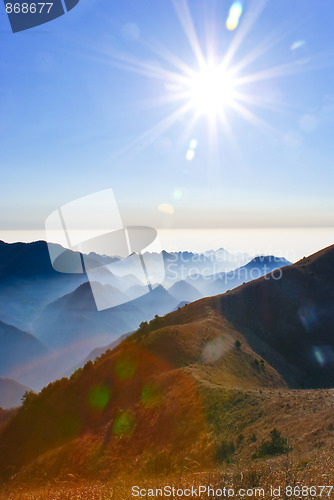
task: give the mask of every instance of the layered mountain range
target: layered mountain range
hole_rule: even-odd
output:
[[[233,255],[222,249],[199,254],[189,252],[161,253],[165,271],[165,278],[162,284],[156,284],[148,294],[147,285],[139,280],[133,267],[133,260],[94,254],[85,255],[85,260],[98,282],[88,282],[88,276],[75,267],[78,260],[78,254],[59,246],[39,241],[27,244],[23,243],[8,244],[0,241],[0,351],[3,355],[3,361],[0,366],[0,377],[7,377],[38,390],[50,381],[60,377],[79,364],[96,348],[111,344],[121,335],[134,331],[143,322],[177,309],[180,304],[197,300],[205,296],[218,294],[288,264],[285,259],[273,257],[258,257],[234,270],[230,268],[249,259],[247,255]],[[119,304],[101,311],[97,309],[92,289],[108,304]],[[60,256],[54,265],[72,272],[58,272],[52,267],[48,250]],[[160,254],[149,254],[144,257],[151,267],[162,261]]]

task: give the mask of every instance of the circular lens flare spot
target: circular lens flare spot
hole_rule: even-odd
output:
[[[190,149],[188,149],[186,153],[186,160],[188,161],[192,161],[194,159],[195,155],[195,151]]]
[[[141,402],[144,407],[148,408],[153,407],[159,405],[162,401],[162,396],[161,392],[157,386],[153,384],[146,384],[143,388],[141,396]]]
[[[226,343],[222,337],[219,337],[207,343],[204,348],[202,354],[203,359],[205,363],[212,364],[220,359],[230,350],[231,346]]]
[[[174,208],[171,204],[165,203],[163,203],[158,206],[158,210],[163,213],[170,215],[173,215],[174,213]]]
[[[118,359],[115,366],[115,370],[117,375],[119,379],[124,380],[131,378],[135,373],[137,368],[137,366],[135,362],[130,358],[124,357],[119,359]]]
[[[189,145],[189,149],[194,150],[198,147],[197,146],[198,143],[196,139],[191,139]]]
[[[96,410],[103,410],[107,404],[110,398],[110,392],[109,388],[103,385],[99,385],[91,389],[89,393],[88,400],[91,407],[92,408]]]
[[[131,434],[134,428],[135,422],[133,415],[126,411],[124,411],[117,415],[114,422],[113,427],[113,434],[119,437],[123,437],[128,435]]]
[[[177,200],[181,200],[182,199],[184,192],[183,194],[183,189],[181,188],[175,188],[173,193],[173,197]]]

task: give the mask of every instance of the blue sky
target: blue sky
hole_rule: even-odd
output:
[[[334,226],[333,182],[334,178],[334,3],[330,0],[292,0],[244,1],[239,25],[231,32],[225,26],[232,2],[225,0],[189,0],[189,11],[205,60],[214,53],[216,61],[221,61],[241,37],[245,35],[228,66],[232,70],[253,53],[259,54],[237,74],[243,79],[261,73],[264,77],[238,86],[241,96],[249,96],[244,108],[256,118],[249,121],[226,104],[225,113],[231,136],[223,125],[217,124],[217,135],[213,139],[208,117],[203,115],[191,126],[195,110],[191,109],[162,131],[139,138],[186,103],[172,100],[168,72],[181,73],[163,56],[168,52],[196,72],[200,68],[177,11],[187,5],[181,0],[121,0],[80,0],[78,6],[69,13],[43,26],[12,35],[3,7],[0,16],[0,131],[1,171],[0,230],[41,229],[48,214],[65,203],[95,191],[112,187],[126,222],[130,224],[146,224],[164,228],[176,228]],[[190,161],[185,158],[191,139],[197,142],[194,158]],[[174,214],[163,213],[157,209],[162,204],[172,206]],[[146,72],[147,65],[154,69],[166,77],[157,78]],[[263,9],[254,20],[255,12],[263,3]]]

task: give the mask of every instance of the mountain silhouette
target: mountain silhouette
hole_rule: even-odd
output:
[[[187,302],[191,302],[203,297],[203,295],[192,285],[185,280],[181,280],[173,284],[168,290],[171,295],[175,297],[181,302],[185,301]]]

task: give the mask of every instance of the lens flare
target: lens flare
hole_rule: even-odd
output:
[[[173,215],[174,213],[174,208],[171,204],[165,203],[163,203],[158,206],[158,210],[163,213],[170,215]]]
[[[198,143],[197,139],[191,139],[189,145],[189,149],[195,150],[197,147]]]
[[[190,149],[188,149],[186,153],[186,160],[188,161],[192,161],[194,159],[195,155],[195,151]]]
[[[177,200],[178,200],[182,199],[183,195],[183,191],[182,188],[175,188],[173,193],[173,197]]]
[[[141,396],[141,402],[144,407],[148,408],[153,407],[159,405],[162,401],[162,396],[161,392],[157,386],[153,384],[146,384],[143,388]]]
[[[134,428],[135,422],[134,418],[132,414],[126,411],[119,413],[116,417],[113,426],[113,434],[119,437],[124,437],[132,433],[132,432]]]
[[[231,349],[230,345],[226,343],[222,337],[219,337],[207,343],[204,348],[202,354],[203,359],[205,363],[212,364],[220,359]]]
[[[314,346],[313,350],[315,359],[321,367],[326,367],[324,366],[332,365],[334,361],[334,352],[331,346]]]
[[[229,116],[235,115],[250,124],[266,135],[278,139],[281,135],[276,126],[271,126],[254,108],[279,111],[283,105],[274,95],[268,99],[265,91],[262,95],[261,84],[303,71],[296,66],[305,64],[310,58],[306,42],[302,40],[292,40],[288,46],[293,60],[286,64],[270,65],[263,69],[253,71],[250,66],[272,50],[282,40],[282,32],[273,33],[257,45],[250,43],[249,48],[241,58],[239,48],[247,46],[247,38],[265,8],[267,0],[254,1],[245,11],[242,1],[231,1],[226,21],[227,30],[233,31],[239,26],[237,35],[232,37],[228,45],[222,49],[211,35],[202,41],[197,32],[195,24],[186,0],[172,2],[186,38],[189,43],[197,64],[191,67],[177,52],[170,51],[156,43],[144,44],[154,55],[153,59],[133,57],[129,54],[109,48],[101,53],[108,64],[155,81],[165,90],[161,96],[148,99],[136,104],[138,112],[171,104],[171,109],[167,115],[163,114],[157,122],[113,155],[114,160],[125,153],[134,155],[154,143],[160,148],[158,140],[181,120],[186,127],[184,137],[190,137],[198,121],[204,117],[207,119],[211,152],[217,150],[221,142],[220,128],[237,152],[241,149],[240,141]],[[195,156],[195,146],[189,144],[185,149],[186,161],[192,161]],[[132,37],[140,36],[136,27],[127,28]],[[163,203],[161,211],[165,211]],[[243,22],[239,27],[241,18]]]
[[[118,359],[116,363],[115,368],[116,373],[119,378],[119,379],[124,380],[131,378],[136,372],[137,366],[135,362],[135,361],[130,358],[126,357],[121,357],[123,358]]]
[[[107,404],[110,398],[110,392],[109,388],[103,385],[99,385],[91,389],[89,393],[88,400],[91,407],[92,408],[98,410],[103,410]]]
[[[299,41],[295,41],[291,46],[290,49],[293,51],[305,45],[306,42],[303,40],[297,40]]]
[[[241,3],[242,2],[234,2],[231,7],[229,11],[229,15],[227,20],[226,22],[226,26],[228,30],[232,31],[236,29],[239,23],[241,15],[242,15],[243,7]]]
[[[302,324],[306,331],[312,331],[317,325],[318,321],[315,307],[311,304],[309,304],[301,307],[298,311],[298,316]]]

